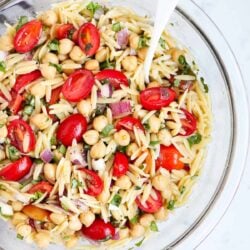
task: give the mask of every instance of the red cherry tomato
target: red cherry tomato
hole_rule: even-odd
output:
[[[129,163],[128,159],[126,155],[120,152],[116,152],[114,159],[113,170],[113,176],[120,177],[124,175],[125,175],[129,168]]]
[[[20,53],[25,53],[30,51],[38,44],[40,37],[42,33],[42,24],[40,21],[36,20],[33,20],[23,25],[17,32],[14,38],[14,46],[16,51]]]
[[[151,194],[146,202],[145,203],[147,204],[143,205],[141,202],[140,197],[137,197],[136,199],[136,203],[139,208],[143,211],[149,213],[154,213],[158,211],[163,205],[162,197],[160,192],[154,189],[155,195],[156,193],[156,198]]]
[[[156,169],[158,169],[161,167],[171,171],[171,170],[175,169],[179,170],[184,168],[185,166],[183,162],[179,159],[183,157],[180,153],[173,145],[169,146],[160,145],[160,152],[159,156],[156,160]]]
[[[100,34],[96,26],[89,22],[84,24],[79,28],[78,35],[78,43],[80,47],[85,53],[86,55],[91,57],[92,56],[95,54],[98,49],[100,45]]]
[[[122,72],[115,70],[109,69],[105,69],[96,74],[95,78],[101,82],[105,81],[106,82],[110,83],[115,89],[120,89],[121,87],[120,85],[122,84],[126,86],[129,86],[129,83],[127,78]]]
[[[32,162],[30,158],[26,156],[23,157],[9,164],[2,169],[0,171],[0,178],[10,181],[18,181],[23,178],[23,177],[29,173],[32,166]]]
[[[33,150],[34,150],[36,142],[35,134],[29,124],[23,120],[19,119],[17,119],[10,122],[7,128],[8,128],[8,137],[10,140],[11,144],[17,148],[17,149],[23,153],[28,153]]]
[[[64,84],[62,88],[62,92],[64,96],[68,101],[73,102],[77,102],[89,96],[90,93],[94,84],[94,77],[91,71],[87,70],[78,70],[70,75]]]
[[[15,86],[14,84],[13,90],[18,93],[19,93],[23,92],[25,86],[41,77],[41,72],[38,70],[36,70],[29,73],[21,75],[19,75],[16,79]]]
[[[56,38],[60,40],[66,38],[68,38],[76,42],[77,42],[78,33],[77,31],[72,24],[64,24],[60,25],[57,29],[56,34]]]
[[[192,114],[186,110],[184,109],[182,109],[183,113],[184,113],[186,118],[182,119],[181,118],[182,128],[183,128],[185,132],[179,133],[180,135],[184,136],[188,136],[194,133],[197,127],[197,123],[196,119],[193,114]]]
[[[53,104],[57,103],[58,99],[59,101],[60,94],[62,90],[62,86],[61,86],[57,88],[52,90],[51,98],[49,102],[49,105],[53,105]]]
[[[125,129],[132,131],[134,126],[139,129],[144,130],[144,128],[140,120],[131,116],[126,116],[128,117],[121,118],[116,124],[116,130],[118,130],[118,131],[124,128]]]
[[[86,132],[87,128],[87,122],[85,117],[80,114],[73,114],[61,122],[58,128],[57,133],[57,138],[60,142],[66,146],[71,146],[72,144],[73,139],[76,139],[77,143],[78,142],[82,139],[82,135]]]
[[[104,240],[113,238],[115,234],[115,229],[112,224],[108,222],[106,224],[102,219],[98,218],[88,227],[83,227],[82,230],[83,235],[90,239],[98,241],[100,240]]]
[[[38,192],[45,193],[47,192],[48,194],[52,191],[53,187],[50,183],[45,181],[42,181],[32,186],[28,191],[28,193],[32,194]]]
[[[10,110],[14,115],[17,114],[20,109],[21,109],[22,103],[24,99],[22,95],[18,94],[14,91],[12,91],[11,94],[12,98],[11,101],[10,101],[8,106]]]
[[[103,181],[96,172],[84,168],[82,169],[81,169],[86,175],[85,181],[88,189],[84,192],[88,195],[93,196],[98,196],[103,190],[104,186]]]
[[[163,107],[164,107],[168,106],[171,102],[175,100],[176,96],[176,95],[175,91],[169,88],[163,87],[155,87],[151,88],[148,88],[142,91],[140,95],[140,101],[145,110],[159,110]]]

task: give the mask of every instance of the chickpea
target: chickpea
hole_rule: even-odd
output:
[[[74,216],[75,217],[71,217],[68,225],[69,229],[74,231],[78,231],[82,228],[82,224],[80,220],[79,221],[78,217]]]
[[[171,56],[174,62],[179,63],[179,58],[182,54],[183,56],[185,52],[183,50],[177,49],[172,49],[171,52]]]
[[[70,238],[66,241],[65,246],[68,248],[72,248],[76,246],[78,241],[78,238],[77,237],[73,235],[74,236],[70,236]]]
[[[99,139],[99,135],[98,131],[94,130],[88,130],[83,136],[84,141],[88,144],[91,145],[93,145],[97,143]]]
[[[147,55],[148,50],[149,49],[145,47],[138,50],[138,56],[140,59],[144,61]]]
[[[160,85],[160,83],[156,81],[153,81],[149,83],[147,87],[148,88],[159,87]]]
[[[110,194],[109,190],[103,190],[101,194],[98,196],[98,200],[103,203],[105,203],[109,200]]]
[[[54,79],[57,73],[57,71],[55,67],[53,66],[48,65],[50,64],[41,64],[40,67],[41,73],[43,77],[49,80],[50,80]]]
[[[126,154],[131,157],[134,153],[135,152],[138,150],[138,147],[136,143],[133,143],[129,144],[126,150]]]
[[[6,155],[3,149],[2,151],[0,148],[0,161],[4,160],[6,157]]]
[[[41,114],[36,114],[31,116],[30,118],[30,122],[34,125],[41,130],[43,130],[47,128],[51,125],[52,121],[51,120],[48,116],[43,113],[39,113]]]
[[[171,144],[171,139],[172,137],[170,133],[167,129],[161,129],[158,134],[158,138],[161,145],[162,144],[166,146],[170,146]]]
[[[54,183],[56,179],[56,170],[57,166],[56,164],[46,163],[44,166],[44,175],[46,179],[47,180],[51,183]]]
[[[87,227],[88,227],[94,222],[95,218],[95,214],[93,212],[89,211],[88,211],[84,213],[81,213],[80,215],[80,219],[81,223]]]
[[[7,126],[5,125],[1,127],[0,130],[0,138],[6,138],[8,134]]]
[[[157,220],[165,220],[166,219],[168,215],[168,211],[163,207],[161,207],[154,215]]]
[[[131,48],[136,49],[138,48],[138,46],[140,38],[136,33],[132,33],[129,37],[129,44]]]
[[[97,159],[102,158],[105,156],[106,151],[106,147],[104,143],[100,140],[99,142],[92,146],[91,150],[90,151],[90,155],[93,159]]]
[[[22,210],[24,206],[20,201],[13,201],[12,203],[12,207],[14,211],[18,212]]]
[[[134,238],[137,238],[144,235],[145,231],[145,229],[142,225],[138,224],[137,224],[133,226],[130,231],[130,235]]]
[[[57,15],[53,10],[49,10],[45,12],[41,17],[41,19],[44,25],[45,24],[47,26],[51,26],[57,23],[58,19]]]
[[[135,56],[129,56],[125,57],[122,61],[122,65],[124,69],[125,70],[131,72],[136,70],[137,66],[137,57]]]
[[[99,69],[99,62],[97,60],[93,59],[90,60],[86,62],[84,68],[85,66],[85,69],[93,71],[98,71]]]
[[[59,62],[58,58],[56,54],[52,53],[48,52],[50,53],[46,53],[42,60],[42,63],[45,64],[53,63],[54,64],[58,64]]]
[[[73,69],[69,69],[63,68],[63,72],[68,75],[72,74],[75,70]],[[73,60],[69,59],[68,59],[64,61],[63,60],[62,65],[71,64],[75,64],[75,62]]]
[[[157,117],[154,115],[153,115],[149,118],[148,123],[150,128],[150,132],[154,133],[158,133],[158,132],[160,129],[161,124],[161,120]]]
[[[65,39],[61,39],[59,42],[59,53],[63,55],[65,55],[69,54],[72,50],[74,46],[74,42],[67,38],[63,38]]]
[[[114,134],[114,139],[117,144],[121,146],[127,146],[130,142],[130,137],[129,133],[125,130],[124,131],[123,129],[119,131]]]
[[[139,221],[141,225],[145,227],[149,227],[152,221],[154,221],[154,216],[151,214],[145,214],[141,216]]]
[[[66,60],[67,58],[68,60],[68,55],[66,54],[67,55],[63,54],[58,54],[58,58],[60,62],[61,60],[61,62]]]
[[[98,131],[99,132],[101,132],[108,124],[108,119],[103,115],[99,115],[101,116],[97,116],[93,121],[93,125],[94,129]]]
[[[83,63],[86,57],[85,53],[83,52],[79,46],[74,46],[69,55],[72,60],[74,61]]]
[[[89,117],[92,111],[92,108],[90,99],[86,99],[88,100],[81,100],[79,103],[78,101],[77,108],[80,114],[81,113],[83,116],[88,117]]]
[[[103,62],[107,59],[108,53],[109,52],[108,48],[103,48],[99,50],[98,50],[95,56],[95,59],[99,62]]]
[[[91,211],[95,214],[100,214],[101,212],[101,208],[100,207],[96,208],[98,207],[94,208],[91,208]]]
[[[8,51],[7,52],[12,50],[14,47],[13,41],[13,37],[9,36],[11,35],[6,34],[0,37],[0,50],[4,51]]]
[[[43,98],[45,96],[46,92],[46,86],[39,83],[37,84],[35,84],[30,87],[30,93],[34,96],[38,96],[39,98]]]
[[[131,187],[132,184],[129,177],[125,175],[122,176],[116,180],[116,181],[115,185],[122,189],[127,190]]]
[[[153,187],[160,191],[163,191],[167,189],[169,185],[169,178],[166,176],[161,175],[157,175],[153,177],[152,182]]]
[[[24,224],[17,227],[17,234],[18,234],[24,237],[24,238],[30,235],[32,231],[32,229],[30,225],[26,225]]]
[[[119,238],[120,240],[125,239],[129,237],[129,229],[127,228],[123,228],[125,229],[120,229],[119,232]]]
[[[43,248],[47,248],[50,242],[50,235],[49,231],[44,230],[39,232],[34,236],[34,239],[36,243],[39,246],[37,247]]]
[[[15,226],[19,224],[20,223],[25,222],[28,218],[28,216],[23,213],[19,212],[16,213],[15,212],[12,218],[12,224]]]

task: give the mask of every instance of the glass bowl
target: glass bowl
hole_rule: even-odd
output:
[[[249,114],[245,88],[238,65],[228,44],[216,26],[202,10],[192,0],[182,0],[173,15],[168,28],[174,37],[191,51],[200,69],[200,75],[204,77],[209,86],[213,115],[213,126],[212,139],[209,145],[206,161],[201,175],[198,180],[188,201],[184,206],[175,210],[166,222],[159,223],[160,232],[154,234],[142,245],[141,249],[169,249],[175,247],[175,249],[194,249],[212,230],[226,211],[236,191],[243,172],[248,148],[249,136]],[[4,22],[14,23],[20,15],[34,16],[36,11],[46,10],[55,1],[47,0],[28,0],[24,1],[0,1],[0,34],[4,31]],[[37,248],[17,239],[15,233],[7,223],[0,221],[0,247],[6,250],[23,249],[27,250]],[[130,0],[122,1],[114,0],[109,2],[114,5],[128,6],[142,14],[153,16],[156,8],[154,1],[148,0]],[[60,250],[61,246],[50,245],[49,249]],[[128,250],[133,244],[124,248]]]

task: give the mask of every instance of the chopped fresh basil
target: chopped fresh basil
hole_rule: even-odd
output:
[[[159,231],[157,225],[155,221],[152,221],[150,225],[150,229],[151,231],[158,232]]]
[[[203,86],[205,93],[208,93],[209,89],[208,86],[205,82],[204,78],[202,77],[201,76],[200,80]]]
[[[148,123],[144,123],[143,125],[146,130],[149,130],[150,129],[150,125]]]
[[[29,116],[30,115],[31,115],[34,109],[34,107],[29,105],[26,105],[23,110],[23,113]]]
[[[111,62],[108,60],[105,61],[101,63],[100,64],[100,68],[101,70],[106,69],[114,69],[115,65],[115,62]]]
[[[127,147],[128,146],[119,146],[118,145],[117,150],[123,153],[126,153]]]
[[[40,164],[44,162],[40,159],[34,159],[35,164]]]
[[[148,47],[149,46],[149,42],[150,38],[145,36],[141,36],[139,39],[138,45],[138,49],[145,48],[143,47]]]
[[[86,7],[86,9],[90,11],[92,16],[93,17],[96,11],[101,8],[101,4],[100,6],[98,3],[90,2]]]
[[[113,24],[112,27],[112,31],[117,32],[119,32],[122,28],[120,22],[117,22]]]
[[[174,82],[174,87],[179,87],[180,85],[180,80],[175,79]]]
[[[157,141],[150,141],[150,144],[148,144],[152,147],[153,147],[159,144],[161,142]]]
[[[20,152],[13,146],[9,146],[8,148],[8,152],[9,158],[11,161],[14,161],[20,158]]]
[[[63,72],[62,67],[63,66],[59,64],[55,64],[50,62],[49,65],[55,67],[58,73],[62,73]]]
[[[71,187],[74,188],[82,187],[83,185],[83,183],[78,180],[74,178],[72,181]]]
[[[51,145],[56,145],[57,143],[57,141],[56,136],[52,136],[50,142]]]
[[[137,186],[135,186],[135,190],[141,190],[141,187]]]
[[[180,194],[183,194],[185,192],[186,188],[185,186],[181,186],[180,190]]]
[[[107,137],[112,130],[113,130],[114,126],[112,124],[108,124],[108,126],[107,124],[101,132],[101,134],[103,137]]]
[[[120,195],[119,194],[115,194],[110,203],[111,204],[117,207],[119,207],[120,204],[122,199]]]
[[[197,134],[191,136],[187,139],[190,146],[191,147],[195,144],[199,144],[201,142],[202,138],[202,137],[199,133],[195,133]]]
[[[181,55],[180,55],[178,59],[178,61],[181,66],[181,74],[191,75],[195,75],[194,74],[190,66],[187,62],[185,56]]]
[[[18,20],[18,23],[16,27],[16,31],[18,31],[22,26],[28,22],[28,17],[26,16],[20,16]]]
[[[5,73],[6,69],[6,65],[4,61],[0,61],[0,71]]]
[[[33,202],[39,199],[43,196],[43,193],[39,191],[38,191],[34,193],[32,198],[31,199]]]
[[[135,246],[140,247],[142,244],[145,238],[144,236],[143,239],[135,244]]]
[[[48,44],[48,47],[50,51],[59,52],[59,41],[60,40],[54,39]]]
[[[17,238],[21,240],[23,240],[24,237],[22,235],[18,234],[17,233]]]
[[[130,223],[135,224],[139,221],[139,215],[135,215],[131,220],[130,218]]]
[[[182,55],[180,55],[178,59],[178,61],[182,66],[183,64],[183,66],[187,64],[185,57]]]
[[[164,49],[166,49],[166,41],[162,38],[160,38],[159,42],[161,47]]]
[[[174,200],[170,200],[168,203],[167,209],[172,210],[173,210],[175,205],[175,201]]]
[[[29,95],[26,97],[25,104],[28,105],[29,105],[33,107],[35,106],[35,97],[33,95]]]
[[[66,147],[63,145],[61,145],[58,150],[59,150],[60,153],[64,155],[66,152]]]

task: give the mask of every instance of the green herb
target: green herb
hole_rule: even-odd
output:
[[[24,107],[23,112],[25,114],[29,116],[30,115],[31,115],[34,109],[33,106],[28,105]]]
[[[150,229],[151,231],[158,232],[159,231],[157,225],[155,221],[152,221],[150,225]]]
[[[44,162],[40,159],[34,159],[35,164],[40,164]]]
[[[101,134],[103,137],[107,137],[112,130],[113,130],[114,126],[112,124],[108,124],[108,126],[107,124],[101,132]]]
[[[26,97],[25,104],[28,105],[29,105],[33,107],[35,106],[35,97],[33,95],[29,95]]]
[[[135,215],[131,220],[130,218],[130,223],[135,224],[139,221],[139,215]]]
[[[150,141],[150,144],[148,144],[152,147],[153,147],[159,144],[161,142],[157,141]]]
[[[115,66],[115,62],[111,62],[108,60],[105,61],[101,63],[100,64],[100,68],[101,70],[106,69],[113,69]]]
[[[141,36],[139,39],[138,46],[139,49],[146,47],[150,46],[149,45],[149,42],[150,38],[145,36]]]
[[[48,47],[50,51],[59,52],[59,41],[60,40],[54,39],[48,44]]]
[[[147,123],[143,124],[143,125],[146,130],[150,130],[150,125]]]
[[[174,82],[174,87],[179,87],[180,83],[180,80],[175,79]]]
[[[43,193],[39,191],[38,191],[34,193],[32,198],[31,199],[33,202],[39,199],[43,196]]]
[[[187,64],[185,57],[182,55],[180,55],[178,59],[178,61],[182,66],[183,64],[183,66]]]
[[[0,71],[5,73],[6,71],[6,65],[4,61],[0,61]]]
[[[128,146],[119,146],[118,145],[117,150],[123,153],[126,153],[127,147]]]
[[[142,244],[145,238],[144,236],[143,239],[135,244],[135,246],[140,247]]]
[[[117,207],[119,207],[120,204],[122,199],[120,195],[119,194],[115,194],[110,203],[111,204]]]
[[[198,133],[194,134],[196,135],[191,136],[187,139],[190,146],[191,147],[195,144],[199,144],[201,142],[202,138],[202,136]]]
[[[183,194],[185,192],[186,188],[185,186],[181,186],[180,190],[180,194]]]
[[[18,31],[22,26],[28,22],[28,17],[26,16],[20,16],[18,20],[18,23],[16,27],[16,31]]]
[[[173,210],[175,205],[175,201],[174,200],[170,200],[168,203],[167,209],[172,210]]]
[[[57,141],[56,136],[52,136],[50,141],[51,145],[56,145],[57,143]]]
[[[180,55],[178,59],[178,61],[181,66],[181,72],[182,70],[181,74],[194,75],[193,71],[192,71],[190,66],[187,62],[185,56],[181,55]]]
[[[205,93],[208,93],[209,89],[208,86],[205,82],[204,78],[202,77],[201,76],[200,80],[203,86]]]
[[[61,145],[58,150],[60,153],[64,155],[66,152],[66,147],[63,145]]]
[[[159,42],[161,47],[164,49],[166,49],[166,41],[164,39],[160,38]]]
[[[89,150],[90,149],[90,145],[86,144],[85,143],[84,148],[85,150]]]
[[[17,238],[21,240],[23,240],[24,237],[22,235],[18,234],[17,233]]]
[[[14,161],[20,158],[20,152],[13,146],[9,146],[8,148],[8,152],[9,158],[11,161]]]
[[[101,4],[100,6],[98,3],[90,2],[86,7],[86,9],[90,11],[92,16],[93,17],[96,11],[101,8]]]
[[[82,187],[83,187],[83,183],[78,180],[74,178],[72,181],[71,187],[73,188]]]
[[[135,186],[135,190],[141,190],[141,187],[137,186]]]
[[[55,67],[58,73],[62,73],[63,72],[62,67],[63,66],[59,64],[55,64],[50,62],[49,65]]]
[[[122,28],[120,22],[117,22],[113,24],[112,27],[112,31],[117,32],[119,32]]]
[[[112,237],[113,236],[109,235],[107,237],[103,239],[98,241],[99,242],[105,242],[111,239]]]

